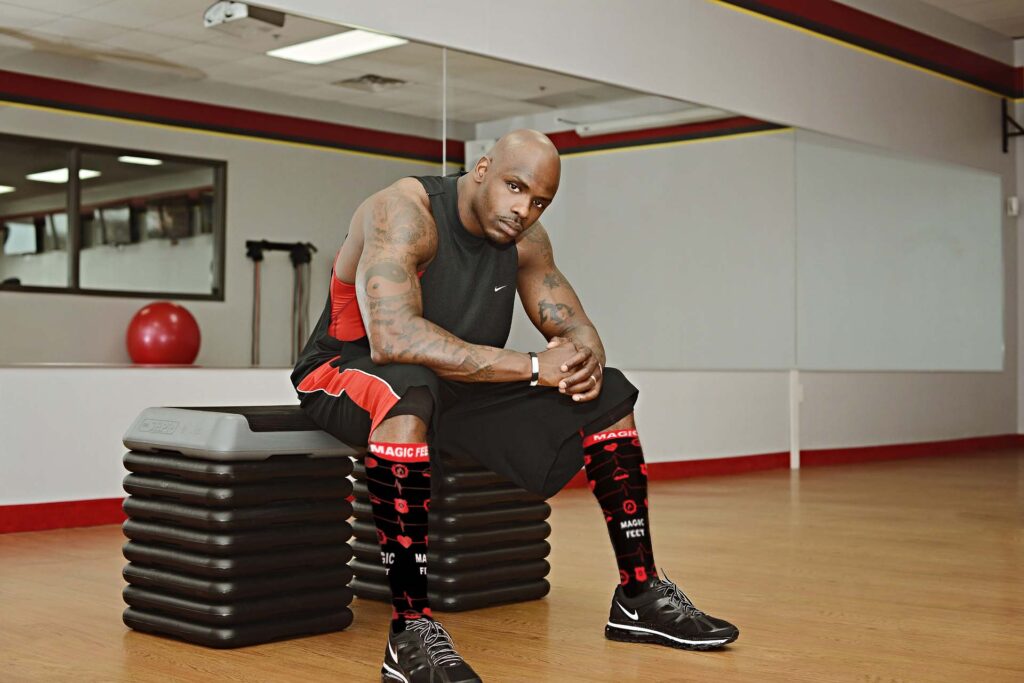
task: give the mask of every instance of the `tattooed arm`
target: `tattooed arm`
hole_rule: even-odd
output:
[[[470,344],[422,317],[422,298],[417,272],[435,256],[437,245],[436,227],[429,210],[417,194],[420,185],[414,180],[403,180],[371,197],[357,211],[353,219],[353,228],[360,227],[364,241],[356,272],[357,298],[371,348],[371,358],[377,364],[406,363],[422,365],[431,369],[442,378],[467,382],[499,382],[525,380],[531,377],[531,363],[528,354],[486,346]],[[541,384],[553,387],[562,376],[557,367],[572,354],[564,352],[542,363]]]
[[[518,291],[526,312],[537,329],[550,341],[549,349],[568,341],[576,348],[576,354],[564,366],[568,375],[559,385],[560,391],[572,395],[577,400],[591,400],[600,394],[603,367],[606,361],[605,351],[597,330],[585,312],[575,291],[555,265],[551,243],[546,231],[538,221],[524,235],[518,246],[519,256]]]

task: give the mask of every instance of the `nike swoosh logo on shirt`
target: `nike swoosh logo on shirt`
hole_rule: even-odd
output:
[[[638,612],[631,612],[628,610],[617,601],[616,600],[616,605],[630,618],[635,621],[639,619]]]
[[[496,287],[494,288],[494,292],[497,292],[504,288],[508,286],[509,285],[501,285],[503,286]]]

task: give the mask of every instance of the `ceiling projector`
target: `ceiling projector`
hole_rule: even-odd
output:
[[[203,19],[204,27],[209,28],[220,26],[227,23],[246,19],[258,21],[280,27],[284,26],[285,20],[285,14],[281,12],[252,6],[242,2],[223,1],[212,4],[205,12]]]

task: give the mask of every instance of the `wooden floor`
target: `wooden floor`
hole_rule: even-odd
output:
[[[603,629],[616,576],[603,522],[587,490],[566,490],[553,501],[552,593],[545,600],[442,617],[464,655],[487,681],[816,681],[966,681],[973,683],[1024,681],[1024,452],[1016,451],[808,469],[798,473],[777,471],[652,483],[652,532],[659,565],[705,610],[739,625],[740,640],[719,652],[700,653],[605,641]],[[229,651],[210,650],[130,631],[121,624],[121,536],[118,526],[0,535],[0,681],[184,681],[377,681],[389,606],[356,600],[356,622],[345,632]]]

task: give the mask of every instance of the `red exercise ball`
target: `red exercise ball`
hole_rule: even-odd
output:
[[[195,319],[186,308],[168,301],[158,301],[145,306],[136,313],[129,324],[126,334],[126,345],[132,361],[137,364],[177,364],[188,365],[194,361],[199,351],[201,338],[199,327]]]

